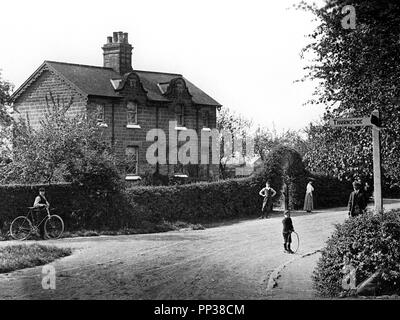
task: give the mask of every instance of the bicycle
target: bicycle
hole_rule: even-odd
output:
[[[32,234],[39,234],[39,228],[44,222],[44,235],[46,239],[58,239],[62,234],[64,230],[64,223],[61,217],[57,215],[51,215],[50,210],[46,207],[47,214],[37,225],[35,222],[35,218],[33,213],[37,210],[41,209],[34,207],[28,207],[29,210],[27,216],[19,216],[13,220],[10,226],[10,234],[13,239],[18,240],[26,240]],[[29,216],[32,216],[30,221]],[[31,219],[33,222],[32,224]]]

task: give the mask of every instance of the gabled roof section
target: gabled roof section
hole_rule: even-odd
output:
[[[85,95],[100,96],[117,98],[122,96],[116,90],[115,86],[123,77],[110,68],[86,65],[75,64],[51,61],[45,61],[25,83],[21,87],[16,90],[12,97],[13,101],[28,87],[29,87],[46,68],[56,73],[67,81],[81,93]],[[147,96],[149,100],[164,102],[170,102],[165,96],[163,90],[170,81],[177,78],[183,78],[195,104],[215,106],[220,107],[220,104],[200,89],[179,74],[157,72],[149,71],[133,70],[139,77],[144,88],[147,92]]]
[[[216,106],[222,106],[219,103],[189,81],[180,74],[164,73],[148,71],[134,70],[134,72],[138,74],[142,82],[144,87],[148,90],[149,99],[160,100],[167,100],[163,95],[165,92],[167,86],[166,84],[171,82],[171,80],[178,78],[183,78],[192,97],[193,102],[197,104]]]
[[[46,61],[46,63],[52,67],[63,76],[73,83],[84,92],[88,95],[115,97],[119,97],[118,93],[116,93],[110,81],[111,79],[120,78],[119,74],[112,69],[108,68],[84,65]]]

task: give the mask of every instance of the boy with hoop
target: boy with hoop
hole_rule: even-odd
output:
[[[284,252],[287,253],[293,254],[294,253],[291,249],[291,233],[295,231],[293,225],[292,220],[290,217],[290,211],[286,210],[284,213],[284,219],[282,220],[283,226],[283,232],[282,232],[284,240]]]

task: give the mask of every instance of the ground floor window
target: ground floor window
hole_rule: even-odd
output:
[[[138,165],[139,151],[139,147],[135,146],[128,146],[126,149],[126,175],[137,175],[138,173]]]

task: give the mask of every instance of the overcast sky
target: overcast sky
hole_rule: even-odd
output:
[[[101,47],[113,31],[129,32],[129,42],[134,46],[132,63],[135,69],[180,73],[223,105],[235,110],[259,124],[272,128],[273,123],[277,129],[301,129],[311,121],[319,119],[323,111],[323,106],[301,106],[312,94],[313,84],[292,83],[302,77],[304,62],[300,57],[300,51],[309,41],[305,36],[313,30],[312,18],[309,14],[290,8],[297,0],[261,1],[195,0],[121,0],[105,1],[71,0],[67,1],[45,0],[6,0],[1,2],[0,37],[0,67],[3,77],[19,87],[45,60],[49,60],[102,66],[103,60]]]

